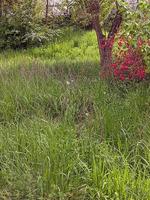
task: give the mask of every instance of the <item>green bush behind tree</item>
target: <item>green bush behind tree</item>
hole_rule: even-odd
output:
[[[54,33],[54,31],[48,28],[43,22],[43,9],[42,5],[39,0],[20,0],[18,1],[12,5],[6,3],[4,6],[3,13],[0,18],[0,49],[15,48],[13,49],[20,48],[26,48],[32,46],[38,46],[45,43],[50,41],[53,37]]]

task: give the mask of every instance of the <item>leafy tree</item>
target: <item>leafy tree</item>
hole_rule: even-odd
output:
[[[113,0],[106,1],[102,0],[86,0],[78,1],[80,0],[75,0],[74,3],[74,8],[75,14],[78,8],[78,14],[80,9],[81,10],[86,14],[84,14],[86,21],[87,23],[87,21],[91,23],[96,33],[100,57],[100,64],[102,72],[103,75],[104,73],[106,77],[111,75],[111,67],[110,67],[112,63],[112,51],[115,37],[119,29],[123,19],[121,10],[120,10],[118,2]],[[106,20],[110,15],[110,13],[113,13],[113,16],[110,22],[111,24],[107,25],[109,26],[109,30],[106,30],[103,25],[104,25]]]
[[[117,34],[121,26],[125,25],[123,29],[126,31],[130,29],[130,30],[134,31],[133,22],[135,19],[137,27],[139,23],[136,21],[140,19],[142,18],[139,14],[137,19],[136,10],[134,6],[134,10],[130,5],[128,0],[72,0],[73,4],[74,18],[80,18],[80,16],[84,16],[85,23],[92,23],[93,29],[95,30],[97,37],[99,51],[100,57],[100,65],[102,73],[103,74],[107,77],[111,77],[109,76],[112,75],[112,70],[111,68],[113,57],[112,53],[113,51],[114,42]],[[147,4],[145,2],[145,6],[141,7],[147,9]],[[130,17],[128,16],[129,14],[130,12]],[[125,28],[128,26],[128,29]],[[140,1],[144,2],[144,0]],[[144,10],[140,9],[145,12]],[[126,24],[129,23],[128,25]]]

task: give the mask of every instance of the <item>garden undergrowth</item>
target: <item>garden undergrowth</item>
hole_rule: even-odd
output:
[[[127,200],[146,200],[150,199],[150,151],[149,147],[150,137],[150,126],[149,122],[150,110],[150,98],[149,96],[150,88],[148,84],[140,83],[133,87],[120,86],[112,84],[108,86],[106,82],[99,79],[98,74],[99,68],[98,59],[98,55],[95,36],[93,32],[85,32],[81,34],[74,32],[72,38],[68,36],[63,40],[58,41],[51,45],[44,47],[31,49],[18,52],[5,52],[0,54],[0,170],[0,199],[20,199],[77,200],[94,200],[98,199]]]

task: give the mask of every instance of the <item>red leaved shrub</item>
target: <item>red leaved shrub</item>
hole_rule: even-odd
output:
[[[140,38],[137,42],[137,47],[136,49],[130,46],[128,42],[123,38],[120,38],[118,42],[118,46],[121,47],[122,47],[124,44],[127,50],[123,51],[122,49],[119,53],[119,56],[117,56],[116,60],[112,65],[112,72],[115,79],[123,81],[144,80],[143,79],[145,78],[146,74],[146,67],[144,64],[142,55],[140,51],[140,49],[144,43],[143,42]]]

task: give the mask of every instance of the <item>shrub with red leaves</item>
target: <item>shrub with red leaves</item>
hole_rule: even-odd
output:
[[[119,55],[116,60],[112,65],[112,71],[113,75],[116,80],[127,81],[139,80],[138,81],[145,79],[146,73],[146,67],[144,64],[142,54],[140,53],[140,49],[143,44],[143,42],[140,38],[137,43],[138,48],[135,49],[129,45],[127,41],[126,41],[122,38],[120,38],[118,42],[118,46],[121,47],[124,45],[128,49],[124,51],[121,50]]]

